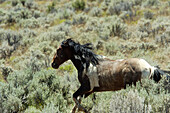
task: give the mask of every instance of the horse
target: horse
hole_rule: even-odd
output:
[[[63,41],[57,50],[55,55],[54,56],[51,64],[54,69],[58,69],[60,65],[67,61],[67,60],[71,60],[73,64],[76,68],[78,72],[78,79],[80,83],[80,87],[78,89],[73,95],[73,99],[75,103],[75,105],[73,109],[72,108],[72,113],[75,113],[77,108],[82,111],[87,112],[89,112],[80,104],[81,102],[81,97],[87,98],[85,97],[87,97],[94,92],[111,91],[115,91],[123,89],[121,88],[126,88],[126,84],[131,85],[133,84],[136,85],[136,82],[139,81],[141,82],[141,79],[145,78],[149,78],[154,80],[155,82],[159,82],[159,81],[164,73],[164,71],[151,65],[143,59],[135,58],[123,59],[115,60],[111,60],[103,56],[95,54],[92,50],[93,48],[91,43],[89,43],[82,45],[81,45],[70,38]],[[77,98],[80,97],[79,99]]]

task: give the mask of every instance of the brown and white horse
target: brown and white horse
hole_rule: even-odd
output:
[[[111,60],[99,55],[94,54],[91,50],[92,48],[92,44],[88,43],[89,44],[82,45],[73,41],[72,39],[68,39],[64,41],[63,41],[60,47],[58,48],[56,53],[53,59],[52,66],[52,67],[56,69],[63,63],[68,60],[71,60],[78,72],[78,79],[81,85],[77,91],[73,94],[73,100],[74,100],[76,104],[72,111],[73,113],[75,112],[77,108],[84,111],[84,112],[88,112],[85,108],[80,105],[80,100],[78,100],[78,96],[82,96],[85,95],[85,97],[89,96],[90,94],[94,92],[109,91],[114,91],[119,90],[126,87],[127,84],[132,84],[136,85],[136,81],[141,81],[142,78],[151,78],[155,81],[157,82],[161,79],[161,75],[165,74],[164,73],[163,71],[154,67],[149,64],[143,59],[134,58],[117,60]]]

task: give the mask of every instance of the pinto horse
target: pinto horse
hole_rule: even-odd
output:
[[[78,79],[81,85],[77,91],[73,94],[73,99],[75,103],[75,107],[73,108],[72,113],[74,113],[75,112],[77,108],[82,111],[87,112],[85,108],[80,105],[81,101],[78,97],[82,98],[82,96],[86,97],[90,95],[91,93],[95,92],[110,91],[114,91],[119,90],[126,87],[127,84],[132,84],[136,85],[136,81],[141,81],[142,78],[151,78],[155,81],[157,82],[161,79],[161,75],[165,74],[164,73],[164,72],[157,68],[152,66],[142,59],[135,58],[116,60],[111,60],[103,56],[94,54],[92,51],[92,44],[88,43],[83,45],[77,43],[71,39],[66,39],[68,40],[63,41],[59,48],[57,50],[52,62],[52,67],[56,69],[67,60],[71,60],[78,72]]]

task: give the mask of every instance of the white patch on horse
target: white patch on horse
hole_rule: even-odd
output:
[[[143,59],[139,59],[139,61],[138,62],[142,73],[141,78],[150,78],[150,76],[152,76],[154,70],[152,66],[147,62]]]
[[[77,55],[74,55],[74,58],[80,60],[81,60],[81,57]]]
[[[114,60],[117,61],[123,61],[125,59],[116,59],[118,60]]]
[[[106,56],[98,55],[97,56],[98,59],[102,59],[106,58]]]
[[[90,63],[90,66],[89,66],[87,71],[86,74],[88,76],[90,83],[91,91],[92,91],[94,87],[99,87],[99,80],[97,72],[97,67],[93,65]]]

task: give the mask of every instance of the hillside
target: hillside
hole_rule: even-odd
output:
[[[77,73],[75,68],[69,60],[65,63],[57,70],[52,69],[51,65],[51,61],[57,49],[63,40],[70,38],[82,44],[88,43],[92,43],[94,47],[94,52],[97,54],[106,56],[111,59],[122,59],[135,57],[144,59],[150,64],[154,66],[158,65],[161,69],[170,70],[170,1],[166,0],[0,0],[0,112],[6,113],[11,112],[28,113],[51,112],[70,112],[73,107],[74,103],[72,99],[72,95],[80,85],[77,78]],[[143,86],[130,87],[125,90],[114,92],[95,93],[86,99],[83,99],[82,105],[88,108],[90,112],[97,113],[134,112],[146,112],[150,113],[161,112],[167,113],[170,112],[170,84],[164,78],[157,84],[150,80],[145,80]],[[94,95],[97,97],[94,101]]]

